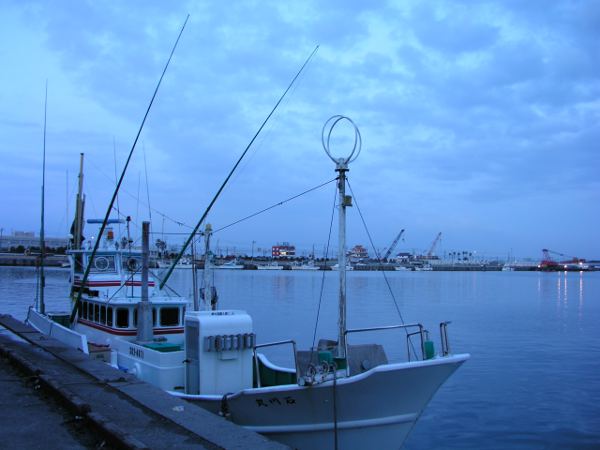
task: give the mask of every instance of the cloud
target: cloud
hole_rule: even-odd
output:
[[[413,8],[411,16],[413,27],[413,31],[420,44],[428,48],[447,55],[455,56],[463,53],[484,51],[495,44],[499,37],[499,27],[483,22],[487,15],[484,7],[478,7],[474,5],[456,7],[445,4],[437,7],[421,3]]]
[[[173,4],[154,2],[4,3],[0,20],[1,41],[19,43],[1,50],[7,65],[0,76],[5,89],[0,95],[1,156],[14,162],[15,171],[32,186],[38,186],[44,82],[49,78],[49,167],[55,178],[48,188],[62,192],[64,170],[76,174],[79,151],[87,154],[86,185],[99,208],[112,191],[114,139],[119,169],[127,155],[177,33],[188,11],[192,14],[146,123],[139,145],[145,146],[153,205],[181,221],[193,224],[315,44],[322,47],[262,133],[215,209],[214,220],[224,222],[238,217],[238,204],[252,211],[333,177],[333,165],[324,155],[320,141],[323,122],[333,114],[349,114],[363,134],[364,151],[351,168],[352,185],[380,234],[393,237],[399,229],[388,217],[409,217],[413,235],[429,242],[441,228],[473,241],[469,246],[489,246],[504,251],[516,234],[538,235],[536,222],[527,215],[526,202],[535,202],[530,217],[541,218],[553,198],[569,199],[564,215],[587,209],[600,161],[594,148],[599,136],[598,118],[600,13],[593,2],[389,2],[383,5],[357,1],[255,2]],[[285,240],[314,241],[321,222],[307,202],[284,211],[291,219]],[[225,240],[270,242],[269,220],[231,232]],[[137,148],[124,188],[135,197],[145,184],[142,147]],[[483,230],[495,230],[515,209],[523,218],[518,229],[506,231],[506,241],[489,243]],[[572,247],[599,250],[591,234],[572,237]],[[4,227],[35,228],[36,214],[28,222],[15,219]],[[38,188],[18,195],[34,204],[39,196]],[[0,188],[8,192],[15,182],[7,171]],[[329,207],[330,196],[323,193],[310,198]],[[142,210],[133,199],[123,197],[124,207]],[[58,193],[55,207],[63,211],[64,195]],[[585,220],[597,221],[597,213],[589,212]],[[6,209],[17,208],[12,198]]]

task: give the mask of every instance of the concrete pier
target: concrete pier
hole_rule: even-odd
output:
[[[157,388],[141,381],[102,362],[90,358],[82,353],[46,336],[8,315],[0,315],[0,326],[6,328],[0,334],[0,356],[13,364],[23,376],[8,377],[8,387],[13,389],[17,397],[5,399],[6,385],[0,397],[5,409],[19,408],[19,392],[23,392],[23,377],[28,377],[58,400],[78,420],[85,421],[87,429],[100,434],[111,448],[144,449],[184,448],[189,449],[286,449],[287,447],[234,424],[201,408],[169,395]],[[71,448],[67,442],[54,442],[57,434],[37,432],[35,438],[18,432],[19,428],[29,425],[2,420],[0,426],[3,443],[15,448]],[[48,409],[42,401],[34,404],[28,411],[20,409],[21,415],[31,415],[30,421],[39,421],[42,429],[52,426],[58,419],[47,414]],[[84,438],[80,448],[90,448]],[[6,438],[24,441],[9,443]]]

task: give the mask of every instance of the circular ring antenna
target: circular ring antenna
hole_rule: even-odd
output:
[[[326,153],[333,162],[337,164],[340,163],[347,164],[355,160],[360,153],[362,145],[362,138],[359,129],[351,119],[342,115],[334,115],[327,120],[324,125],[322,131],[322,144]],[[348,121],[354,130],[354,143],[351,151],[347,157],[336,158],[331,154],[330,147],[331,136],[334,128],[340,121]]]

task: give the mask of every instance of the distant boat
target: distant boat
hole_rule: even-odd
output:
[[[354,270],[354,267],[349,264],[346,264],[345,269],[346,271],[350,271]],[[339,270],[339,264],[336,263],[336,264],[331,267],[332,270]]]
[[[189,257],[182,257],[177,263],[174,268],[177,269],[191,269],[193,266],[192,259]],[[158,260],[157,263],[158,268],[163,269],[167,269],[171,267],[172,263],[170,260]]]
[[[395,265],[394,270],[399,271],[412,271],[412,269],[406,266],[396,266]]]
[[[237,259],[233,259],[233,260],[227,262],[221,265],[216,265],[212,267],[215,269],[232,269],[236,270],[243,269],[244,265],[238,263]]]
[[[314,260],[312,260],[312,259],[307,262],[302,264],[296,265],[292,265],[291,268],[293,270],[307,270],[312,271],[321,269],[319,268],[320,267],[315,265]]]
[[[282,270],[283,268],[283,266],[278,264],[275,262],[271,262],[271,263],[263,265],[257,265],[257,269],[260,270]]]

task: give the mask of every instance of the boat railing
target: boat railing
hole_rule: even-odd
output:
[[[440,332],[441,346],[441,350],[442,356],[446,356],[451,353],[450,352],[450,347],[448,339],[447,326],[447,325],[451,323],[451,321],[445,321],[440,323]]]
[[[257,349],[262,348],[283,345],[287,344],[291,344],[293,353],[295,370],[296,372],[296,379],[300,378],[296,347],[296,342],[291,339],[289,340],[279,341],[261,344],[258,344],[253,347],[253,353],[254,359],[255,369],[257,376],[257,387],[262,387],[261,383],[258,357],[257,356]]]
[[[411,361],[411,347],[415,353],[411,338],[416,335],[420,336],[421,359],[426,359],[425,342],[427,341],[428,331],[419,323],[408,323],[410,324],[390,325],[376,327],[360,328],[354,328],[346,330],[345,333],[346,337],[352,333],[361,333],[371,331],[377,331],[401,329],[406,330],[406,348],[408,360]],[[348,353],[348,339],[346,339],[346,356]],[[410,333],[408,331],[415,328],[418,330]]]
[[[412,342],[411,339],[413,335],[419,335],[420,337],[421,359],[426,359],[426,355],[425,344],[427,332],[421,323],[414,323],[412,324],[406,324],[383,326],[363,328],[347,329],[345,332],[346,350],[346,355],[348,355],[348,340],[347,338],[349,334],[356,333],[387,330],[398,329],[403,329],[407,330],[407,353],[408,359],[410,362]],[[408,330],[417,328],[417,331],[409,333]]]

